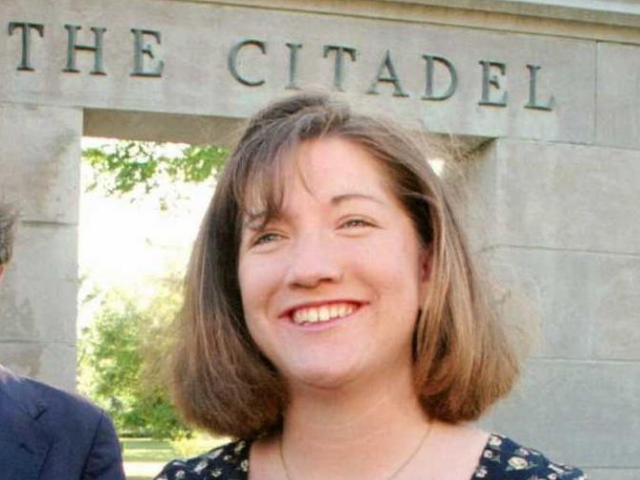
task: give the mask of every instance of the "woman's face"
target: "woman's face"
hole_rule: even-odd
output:
[[[265,356],[270,360],[293,389],[301,385],[327,388],[335,388],[375,376],[410,372],[412,361],[412,336],[417,315],[426,287],[427,258],[422,249],[410,218],[385,183],[384,174],[377,160],[357,144],[337,137],[304,142],[288,167],[282,209],[279,216],[259,230],[260,221],[245,220],[239,258],[239,279],[245,316],[250,334]]]

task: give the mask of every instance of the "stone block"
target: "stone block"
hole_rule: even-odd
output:
[[[20,212],[22,219],[26,221],[76,224],[78,219],[79,182],[80,178],[79,169],[81,155],[80,144],[82,132],[82,112],[78,109],[0,104],[0,164],[2,168],[0,179],[0,199],[13,203]]]
[[[640,45],[627,45],[604,42],[598,42],[597,55],[598,88],[596,118],[596,139],[598,144],[618,146],[632,148],[640,148],[640,99],[637,94],[637,86],[640,81]]]
[[[492,137],[509,136],[581,143],[594,142],[595,94],[595,42],[558,37],[440,26],[416,22],[406,23],[364,18],[193,2],[166,2],[115,0],[109,2],[85,1],[80,9],[74,2],[59,2],[52,6],[45,0],[30,0],[8,5],[0,13],[0,25],[18,19],[41,19],[44,8],[49,10],[42,39],[34,30],[32,37],[32,71],[18,71],[23,47],[19,30],[0,44],[0,85],[0,100],[102,109],[240,118],[250,115],[275,97],[292,92],[292,86],[343,90],[354,103],[377,112],[390,113],[413,124],[439,132]],[[441,100],[425,99],[427,87],[427,63],[423,55],[443,57],[456,69],[458,84],[451,98]],[[64,24],[79,25],[78,43],[95,44],[90,27],[104,28],[103,75],[92,73],[95,58],[93,52],[77,52],[77,72],[64,72],[68,39]],[[132,27],[160,32],[160,39],[145,33],[144,42],[155,55],[142,54],[145,70],[151,72],[164,62],[161,77],[134,75],[134,37]],[[444,96],[451,84],[449,71],[443,61],[435,60],[433,97]],[[536,72],[536,105],[547,105],[552,96],[556,99],[551,111],[525,107],[531,101],[529,64]],[[231,50],[244,40],[254,41],[237,51],[237,78],[233,77],[228,63]],[[336,76],[337,47],[343,48],[342,76]],[[290,67],[295,50],[295,70]],[[506,92],[505,106],[498,105]],[[384,79],[371,88],[377,78]]]
[[[590,480],[596,480],[600,479],[611,480],[638,480],[640,477],[640,468],[627,469],[619,468],[604,469],[602,468],[586,468],[585,472]]]
[[[479,204],[470,204],[467,209],[473,217],[470,221],[471,237],[478,235],[484,239],[481,246],[504,245],[538,248],[567,249],[622,254],[640,254],[640,151],[561,144],[545,144],[534,142],[500,139],[487,146],[477,158],[462,165],[467,173],[467,181],[472,197]]]
[[[143,112],[101,110],[84,110],[84,135],[89,136],[162,142],[186,143],[199,145],[206,144],[224,145],[229,146],[235,144],[246,121],[242,119],[236,119],[190,115],[167,114]]]
[[[638,312],[640,308],[640,295],[637,286],[640,282],[640,257],[632,256],[597,254],[584,252],[503,247],[487,250],[483,255],[483,260],[501,284],[500,303],[506,323],[525,331],[534,347],[531,353],[537,357],[554,358],[626,360],[640,361],[640,329],[638,325]]]
[[[53,386],[72,392],[76,390],[76,344],[60,343],[53,343],[9,341],[0,340],[0,363],[11,369],[14,373],[47,383]]]
[[[0,337],[3,341],[28,342],[61,342],[74,345],[76,338],[77,294],[78,287],[77,258],[77,227],[72,225],[38,224],[25,223],[19,226],[15,247],[14,258],[7,268],[0,291]]]
[[[640,444],[637,440],[640,429],[640,404],[637,400],[640,395],[640,362],[588,362],[533,359],[528,363],[522,380],[510,398],[499,404],[491,414],[481,422],[484,428],[506,434],[523,444],[542,451],[554,460],[578,466],[587,470],[591,467],[602,469],[640,469]]]

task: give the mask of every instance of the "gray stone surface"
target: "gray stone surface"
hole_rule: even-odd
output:
[[[11,369],[14,373],[30,377],[68,391],[74,391],[76,387],[76,348],[75,344],[51,342],[28,342],[0,340],[1,363]]]
[[[633,256],[598,254],[560,250],[545,250],[525,248],[504,247],[487,250],[483,255],[483,259],[503,286],[501,297],[506,322],[527,332],[533,355],[540,357],[565,359],[640,360],[640,330],[638,326],[638,313],[640,309],[640,294],[637,287],[640,282],[640,256]]]
[[[594,468],[586,468],[585,472],[590,480],[638,480],[640,477],[640,468],[636,469],[630,469],[614,468],[610,469]]]
[[[246,119],[233,119],[229,118],[143,112],[132,112],[100,109],[102,110],[84,110],[84,127],[83,134],[86,136],[155,141],[160,142],[173,142],[195,144],[231,145],[238,139]]]
[[[2,164],[2,175],[0,179],[0,198],[13,203],[20,212],[21,218],[26,221],[76,224],[78,220],[80,141],[82,133],[82,111],[78,109],[65,109],[49,107],[0,103],[0,160]]]
[[[82,129],[82,110],[1,104],[0,109],[0,162],[2,169],[0,180],[0,198],[15,205],[19,211],[21,220],[16,240],[14,259],[7,270],[0,288],[0,361],[20,372],[69,389],[75,385],[75,351],[78,279],[77,268],[77,231],[79,188],[80,141]]]
[[[77,293],[78,287],[77,258],[77,227],[70,225],[40,224],[21,224],[16,239],[14,260],[7,269],[5,280],[0,288],[0,339],[16,341],[65,342],[73,345],[76,340]],[[2,360],[2,352],[0,352],[0,363]]]
[[[640,203],[640,152],[633,150],[500,139],[485,148],[479,158],[464,165],[470,182],[471,222],[473,232],[481,237],[475,241],[479,248],[494,245],[507,245],[537,248],[563,249],[640,255],[640,224],[638,207]]]
[[[33,72],[16,71],[20,58],[20,36],[15,34],[0,45],[0,85],[0,100],[122,110],[150,111],[237,118],[248,116],[275,96],[284,95],[289,81],[289,52],[286,42],[302,43],[298,61],[299,85],[332,87],[334,80],[334,56],[323,57],[324,45],[342,45],[358,49],[356,61],[345,59],[343,88],[350,98],[377,111],[388,112],[439,132],[487,136],[510,136],[587,143],[594,139],[595,91],[595,42],[472,29],[448,28],[425,24],[393,22],[195,3],[115,0],[110,2],[70,0],[52,6],[44,0],[33,0],[7,5],[0,13],[0,25],[14,18],[38,18],[43,9],[55,9],[45,27],[45,39],[33,37]],[[94,55],[83,51],[78,54],[79,73],[63,73],[67,39],[63,24],[72,21],[83,26],[80,42],[94,41],[87,31],[89,26],[106,26],[104,64],[107,75],[89,75]],[[458,70],[459,90],[451,99],[441,102],[420,100],[425,88],[425,53],[448,57]],[[155,29],[162,32],[162,45],[156,47],[156,55],[166,63],[162,79],[132,77],[133,51],[132,27]],[[509,95],[507,108],[480,106],[482,73],[481,60],[503,62],[507,73],[500,83]],[[227,53],[237,41],[253,38],[266,41],[266,55],[254,46],[244,49],[239,57],[239,72],[251,80],[264,79],[264,85],[251,87],[232,79],[227,67]],[[388,49],[407,98],[395,98],[391,84],[379,85],[379,96],[366,94]],[[543,103],[553,94],[558,104],[552,112],[523,108],[528,99],[529,75],[526,64],[541,65],[538,96]],[[446,89],[447,79],[436,74],[436,91]],[[502,90],[492,92],[492,98],[501,98]]]
[[[497,406],[494,412],[482,422],[485,428],[507,434],[523,444],[541,450],[554,460],[583,467],[640,469],[640,444],[637,440],[640,429],[640,404],[637,400],[640,395],[640,362],[595,362],[544,360],[538,359],[529,361],[521,383],[510,398]]]
[[[550,0],[540,1],[518,0],[484,0],[480,2],[473,0],[380,0],[388,3],[415,4],[462,9],[470,9],[489,13],[501,13],[513,15],[540,17],[546,19],[557,19],[612,24],[619,26],[640,26],[640,5],[635,0],[610,0],[604,1],[582,0]]]
[[[638,85],[640,81],[640,46],[601,42],[598,46],[597,65],[599,89],[597,99],[597,123],[596,136],[598,144],[613,145],[618,145],[631,148],[640,148],[640,97],[638,93]]]

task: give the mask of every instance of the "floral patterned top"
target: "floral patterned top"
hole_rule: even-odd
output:
[[[474,474],[470,480],[588,480],[583,472],[576,468],[553,462],[537,451],[520,445],[508,438],[497,434],[491,434],[484,449]],[[223,446],[197,457],[187,460],[174,460],[167,465],[155,480],[198,480],[209,479],[232,480],[248,480],[250,442],[241,440]]]

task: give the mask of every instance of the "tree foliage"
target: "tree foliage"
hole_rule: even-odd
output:
[[[84,149],[83,154],[84,158],[93,168],[94,176],[88,188],[89,191],[100,187],[110,195],[117,194],[121,195],[133,193],[137,191],[147,194],[157,189],[162,183],[173,182],[199,183],[215,177],[228,158],[228,148],[209,145],[200,146],[168,144],[139,141],[119,141],[114,144]]]
[[[164,361],[171,349],[169,327],[179,308],[180,298],[175,280],[158,286],[157,295],[147,303],[131,294],[119,291],[110,292],[104,296],[101,306],[90,326],[83,330],[79,344],[79,374],[81,391],[93,399],[108,412],[122,433],[137,435],[148,435],[158,438],[189,438],[192,432],[179,418],[168,397]],[[187,183],[199,183],[214,179],[225,163],[229,152],[226,148],[213,146],[193,146],[137,141],[120,141],[99,147],[83,149],[84,161],[91,165],[92,177],[87,190],[99,190],[109,195],[126,196],[133,201],[154,194],[153,198],[159,197],[161,210],[168,208],[167,196],[180,196],[180,190],[172,187]]]
[[[131,295],[116,291],[107,294],[92,324],[83,330],[80,341],[80,389],[109,413],[120,431],[130,435],[141,435],[159,438],[174,438],[191,434],[191,429],[182,423],[166,393],[164,361],[170,349],[170,337],[167,333],[171,322],[179,307],[179,296],[174,293],[177,289],[164,287],[159,290],[156,296],[146,305]]]

